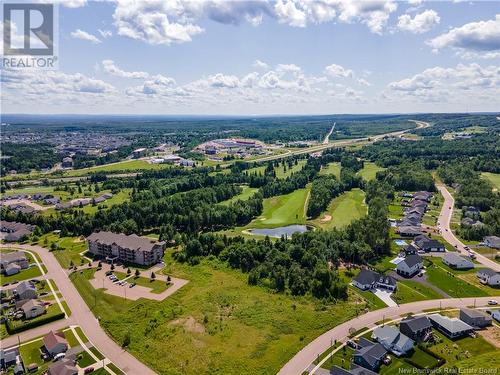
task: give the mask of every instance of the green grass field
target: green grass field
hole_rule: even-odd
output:
[[[134,275],[126,280],[130,283],[135,283],[138,285],[150,288],[152,293],[161,293],[167,289],[168,285],[164,281],[156,280],[152,281],[149,277],[150,273],[142,272],[143,275],[135,278],[134,274],[135,270],[132,269],[132,275]],[[127,277],[126,273],[114,271],[114,274],[121,280]]]
[[[482,176],[483,177],[489,180],[492,184],[494,188],[494,189],[499,190],[500,188],[500,174],[496,173],[485,172],[481,173]]]
[[[300,189],[288,194],[264,199],[263,204],[263,212],[261,216],[250,223],[245,229],[252,228],[271,228],[295,224],[305,223],[304,207],[310,187],[302,189]]]
[[[358,173],[363,179],[368,181],[371,180],[375,179],[377,171],[381,171],[385,169],[385,168],[377,166],[375,163],[366,161],[365,160],[363,169],[358,172]]]
[[[467,297],[478,297],[487,296],[488,294],[475,286],[468,283],[459,278],[458,276],[453,273],[449,272],[441,266],[439,260],[432,260],[436,263],[426,268],[426,276],[428,281],[452,297],[458,298]]]
[[[111,164],[92,167],[73,170],[63,172],[65,177],[81,176],[86,175],[91,173],[102,172],[116,172],[118,171],[131,172],[139,170],[155,170],[167,168],[171,168],[172,166],[168,164],[153,164],[149,163],[144,160],[128,160],[120,162]]]
[[[32,266],[29,268],[22,270],[16,274],[7,276],[3,274],[0,274],[0,285],[1,285],[15,281],[21,281],[31,279],[37,277],[41,275],[40,269],[34,264],[34,260],[31,254],[25,253],[28,260]],[[10,249],[1,249],[0,254],[4,254],[10,252]]]
[[[421,284],[416,281],[410,280],[404,280],[402,281],[398,281],[398,288],[393,296],[393,300],[399,304],[434,299],[438,299],[443,297],[434,290]]]
[[[245,171],[246,174],[250,175],[252,174],[263,175],[265,171],[266,167],[265,165],[260,165],[262,166],[253,167],[255,168],[250,168]]]
[[[244,185],[240,187],[242,187],[242,193],[235,196],[230,199],[224,201],[219,203],[219,204],[224,205],[229,205],[239,200],[247,200],[251,198],[258,190],[257,188],[252,188],[248,186]]]
[[[346,192],[331,201],[326,211],[320,215],[317,219],[311,220],[310,223],[315,226],[324,229],[331,229],[335,227],[338,228],[348,225],[352,221],[364,217],[367,213],[367,205],[364,203],[365,193],[361,190],[357,188]],[[330,221],[322,220],[327,215],[331,216]]]
[[[59,235],[53,233],[49,233],[39,238],[38,245],[42,246],[49,249],[54,242],[57,246],[57,250],[53,250],[53,254],[64,268],[69,268],[71,260],[74,265],[80,265],[83,258],[78,254],[88,249],[85,241],[75,237],[64,237],[60,238]]]
[[[247,285],[247,275],[229,268],[215,259],[204,259],[200,264],[193,266],[177,263],[167,254],[165,273],[191,281],[172,296],[160,302],[146,300],[130,301],[106,294],[99,290],[94,290],[88,281],[93,271],[89,270],[73,275],[72,280],[94,314],[100,317],[101,325],[120,345],[128,332],[132,338],[127,349],[160,374],[213,374],[216,368],[218,373],[257,374],[275,374],[293,355],[310,341],[328,329],[355,316],[361,309],[360,298],[352,294],[350,302],[326,303],[306,297],[295,298],[271,292],[266,288]]]
[[[340,163],[338,162],[331,162],[333,163],[329,163],[327,166],[323,166],[320,172],[318,173],[321,175],[328,175],[332,174],[336,176],[338,178],[340,178]]]

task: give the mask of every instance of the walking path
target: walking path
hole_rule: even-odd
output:
[[[469,252],[465,248],[464,244],[455,236],[450,227],[451,217],[452,217],[455,200],[444,184],[436,184],[438,189],[444,197],[444,202],[442,210],[438,219],[438,225],[441,229],[441,234],[444,239],[458,250],[463,255],[469,255]],[[476,252],[470,251],[476,256],[475,260],[484,266],[500,273],[500,264]]]
[[[20,333],[19,335],[8,337],[2,340],[2,346],[7,347],[18,344],[18,336],[20,341],[25,341],[45,334],[51,330],[61,329],[69,325],[75,324],[80,326],[90,341],[113,363],[123,370],[125,373],[146,375],[155,374],[154,371],[149,368],[132,355],[123,349],[106,334],[93,314],[70,280],[66,272],[61,266],[53,254],[46,249],[37,245],[0,244],[1,247],[5,247],[23,250],[28,250],[37,253],[61,292],[72,313],[68,319],[61,320]]]
[[[332,127],[328,134],[326,136],[323,142],[323,144],[327,144],[329,143],[329,139],[334,130],[336,123],[334,122]]]

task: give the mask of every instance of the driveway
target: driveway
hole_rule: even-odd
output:
[[[23,332],[18,335],[9,337],[2,340],[2,346],[6,347],[17,345],[18,341],[26,341],[47,333],[51,330],[58,329],[75,324],[80,326],[87,337],[92,343],[98,347],[100,351],[124,372],[130,374],[152,375],[156,373],[122,348],[106,334],[93,314],[68,277],[67,273],[61,266],[53,254],[43,247],[32,245],[8,244],[9,245],[0,244],[1,247],[17,248],[23,250],[28,250],[37,253],[48,270],[51,277],[55,282],[68,305],[72,313],[71,317]]]
[[[388,306],[391,307],[397,306],[397,302],[393,301],[391,297],[392,293],[386,290],[377,288],[374,290],[372,290],[373,295],[374,294]]]

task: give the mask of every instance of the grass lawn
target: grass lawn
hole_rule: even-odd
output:
[[[300,349],[323,332],[357,315],[363,306],[359,297],[351,294],[350,302],[326,303],[306,297],[295,298],[271,292],[263,287],[247,285],[247,275],[229,268],[217,260],[203,259],[200,264],[193,266],[176,263],[167,253],[165,273],[190,280],[188,284],[173,295],[161,302],[146,300],[130,301],[106,294],[99,290],[94,290],[88,281],[92,276],[93,270],[84,271],[83,275],[78,273],[71,277],[75,285],[95,314],[100,317],[101,325],[120,345],[128,332],[132,341],[127,349],[160,374],[210,374],[216,373],[251,374],[274,374]]]
[[[30,279],[35,278],[39,276],[41,276],[41,272],[38,266],[34,265],[29,268],[22,270],[18,273],[13,275],[8,276],[1,274],[0,277],[0,285],[7,283],[13,282],[14,280],[21,281]]]
[[[110,363],[105,366],[109,368],[117,375],[125,375],[117,366],[112,363]]]
[[[499,190],[500,188],[500,174],[496,173],[485,172],[481,173],[482,176],[490,181],[494,188],[494,189]]]
[[[75,328],[76,333],[84,343],[88,342],[88,339],[81,328],[79,326]]]
[[[458,368],[465,369],[485,369],[485,374],[490,369],[494,370],[500,368],[500,357],[498,351],[492,351],[482,354],[476,355],[472,357],[454,362],[453,365]]]
[[[22,358],[24,363],[26,366],[32,363],[36,363],[39,367],[45,363],[41,357],[41,353],[40,348],[44,346],[42,338],[39,339],[28,344],[22,344],[20,348],[20,354]]]
[[[434,194],[433,198],[428,206],[428,210],[423,217],[423,223],[427,225],[433,226],[436,225],[437,219],[439,217],[444,201],[444,199],[442,195],[438,192]]]
[[[167,164],[151,164],[143,160],[128,160],[112,164],[97,166],[93,167],[74,170],[67,171],[63,172],[65,177],[72,176],[81,176],[97,172],[115,172],[120,171],[129,172],[139,170],[156,170],[160,169],[171,168],[171,165]]]
[[[88,249],[87,247],[86,241],[82,240],[77,237],[64,237],[60,238],[59,235],[52,233],[48,233],[48,234],[41,236],[38,242],[39,245],[49,249],[54,242],[58,247],[58,248],[52,252],[64,269],[69,267],[72,260],[75,265],[80,265],[83,257],[78,254]]]
[[[251,222],[246,228],[271,228],[295,224],[305,223],[304,207],[310,187],[297,190],[289,194],[264,199],[263,204],[263,212],[261,216]]]
[[[252,168],[250,168],[245,171],[246,174],[250,175],[254,174],[259,175],[264,175],[265,169],[266,171],[266,166],[264,165],[260,166],[259,166]]]
[[[82,352],[78,354],[78,361],[77,359],[78,365],[82,368],[84,368],[92,364],[96,363],[96,362],[92,356],[86,351],[82,351]]]
[[[67,341],[68,341],[68,345],[71,347],[75,347],[75,346],[79,345],[79,343],[71,329],[67,329],[63,331],[63,332]]]
[[[92,346],[93,347],[89,347],[89,350],[100,360],[104,359],[105,357],[100,353],[98,349]]]
[[[290,176],[292,173],[300,171],[304,167],[308,160],[304,159],[299,159],[301,160],[298,160],[296,166],[295,164],[290,168],[289,168],[287,163],[285,163],[285,169],[284,166],[280,164],[280,165],[274,168],[274,170],[278,179],[283,179]]]
[[[354,351],[352,348],[344,345],[343,347],[328,359],[326,361],[321,367],[330,370],[335,365],[345,369],[349,369],[350,365]]]
[[[339,228],[347,225],[352,221],[364,217],[367,213],[367,207],[364,202],[365,194],[362,190],[356,188],[342,194],[338,197],[333,199],[325,212],[321,214],[318,218],[310,221],[311,224],[320,228],[325,229]],[[331,215],[331,220],[322,222],[321,219],[326,215]]]
[[[53,316],[62,312],[58,304],[54,302],[50,306],[46,307],[46,313],[37,317],[32,319],[22,320],[11,320],[12,324],[14,328],[21,326],[22,326],[26,323],[31,323],[39,321],[43,321],[47,319],[49,317]]]
[[[488,295],[495,296],[500,296],[500,288],[494,288],[490,286],[486,285],[480,283],[479,280],[476,275],[475,271],[471,273],[467,273],[458,275],[458,277],[466,282],[475,286],[484,292]]]
[[[361,169],[358,173],[363,179],[369,181],[375,179],[377,171],[381,171],[385,169],[385,168],[377,166],[375,163],[366,161],[365,160],[363,169]]]
[[[401,281],[398,281],[398,288],[395,294],[393,294],[393,300],[399,304],[402,304],[411,302],[443,298],[440,294],[435,291],[416,281],[410,280],[405,280]]]
[[[374,310],[387,307],[387,305],[373,293],[369,291],[363,291],[355,287],[349,286],[350,291],[353,293],[357,294],[364,299],[368,306],[371,310]]]
[[[338,162],[332,162],[327,165],[322,167],[321,171],[318,173],[321,175],[328,175],[332,174],[336,176],[338,178],[340,178],[340,168],[341,170],[340,163]]]
[[[120,204],[130,199],[131,189],[124,189],[119,192],[115,194],[109,199],[102,203],[98,204],[94,206],[90,204],[81,208],[82,211],[89,214],[94,214],[100,209],[105,209],[110,208],[114,205]]]
[[[439,262],[435,261],[435,265],[431,265],[426,268],[426,276],[428,281],[452,297],[458,298],[467,297],[478,297],[487,296],[488,294],[482,290],[462,280],[456,275],[439,266]]]
[[[169,286],[163,281],[157,280],[151,281],[151,279],[147,277],[141,276],[137,277],[133,276],[126,280],[130,283],[136,282],[136,284],[152,289],[151,292],[154,293],[161,293],[166,290]],[[127,273],[118,272],[114,271],[114,273],[120,280],[127,277]],[[134,275],[135,270],[132,269],[132,275]]]
[[[224,205],[226,206],[239,200],[247,200],[251,198],[258,190],[257,188],[252,188],[248,186],[245,185],[241,185],[242,189],[243,189],[241,193],[227,200],[221,202],[218,204]]]

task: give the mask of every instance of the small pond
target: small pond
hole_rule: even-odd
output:
[[[290,225],[288,226],[273,228],[254,229],[250,229],[248,232],[254,235],[268,236],[271,237],[280,238],[283,236],[291,237],[293,233],[303,233],[307,231],[313,229],[305,225]]]

